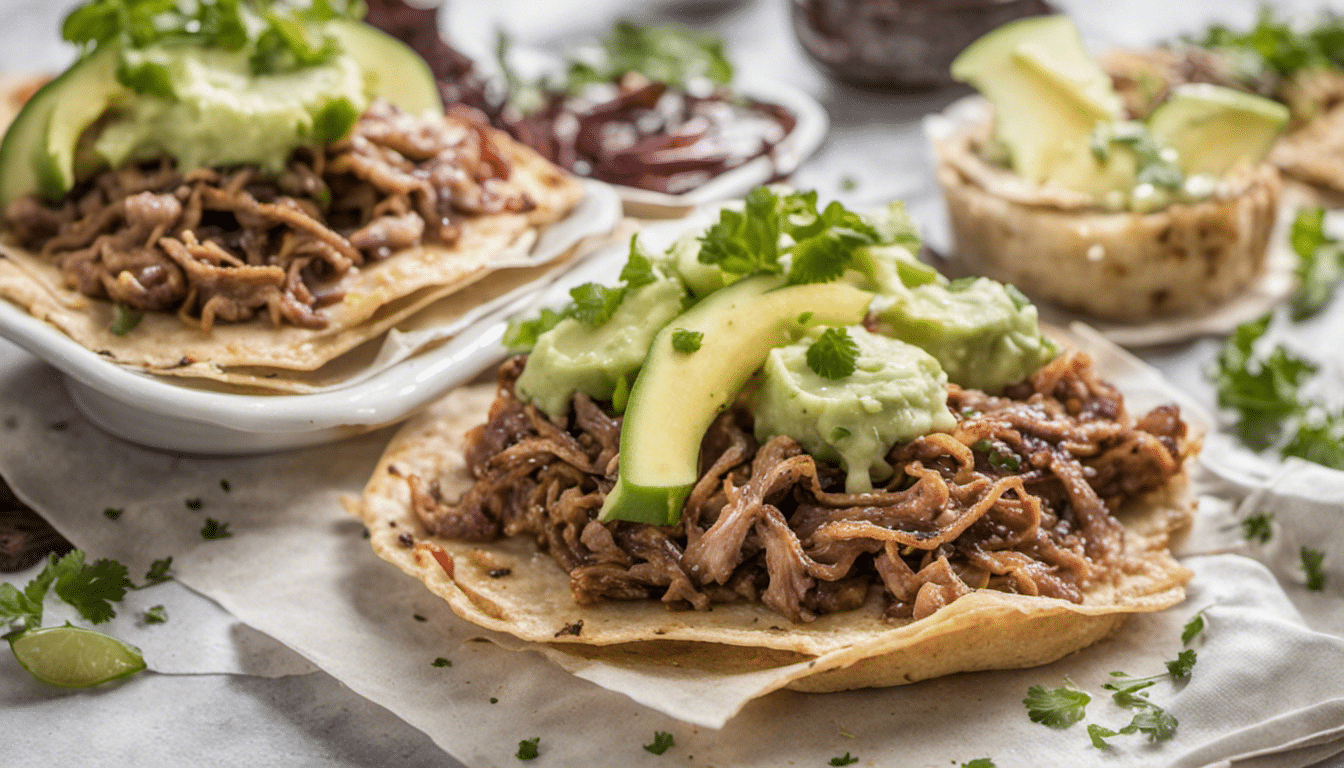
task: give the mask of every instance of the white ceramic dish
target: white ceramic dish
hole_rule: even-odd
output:
[[[820,148],[829,128],[829,117],[822,105],[806,93],[782,81],[743,78],[733,85],[740,93],[754,100],[781,105],[798,119],[793,130],[767,155],[763,155],[715,177],[703,185],[681,194],[671,194],[617,185],[616,189],[625,203],[627,213],[634,216],[652,218],[682,216],[699,205],[742,197],[751,189],[779,177],[789,175]]]
[[[506,317],[517,311],[540,286],[556,278],[563,269],[478,307],[446,327],[420,331],[416,346],[451,336],[445,343],[363,374],[351,383],[312,394],[288,395],[241,395],[192,384],[190,380],[158,377],[112,363],[9,302],[0,301],[0,334],[62,371],[72,400],[89,419],[112,434],[150,447],[179,452],[222,455],[256,453],[324,443],[398,421],[449,388],[472,378],[504,352],[498,344]],[[564,253],[584,238],[609,232],[620,220],[622,202],[611,186],[587,180],[585,199],[570,216],[545,230],[523,263],[540,263]]]

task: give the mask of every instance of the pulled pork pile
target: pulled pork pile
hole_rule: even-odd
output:
[[[340,279],[353,269],[423,242],[451,245],[460,235],[458,223],[465,215],[529,211],[534,205],[527,195],[507,186],[511,166],[485,126],[464,116],[419,118],[380,101],[361,117],[348,137],[325,147],[298,149],[283,172],[272,179],[251,166],[178,171],[170,159],[141,162],[95,175],[54,207],[32,196],[16,199],[5,212],[5,222],[22,244],[57,262],[68,285],[84,294],[143,310],[169,310],[209,331],[215,321],[244,321],[264,310],[273,322],[317,329],[327,326],[319,308],[341,299]]]
[[[670,605],[705,610],[718,601],[758,600],[794,622],[860,606],[875,585],[886,591],[888,616],[921,618],[977,588],[1081,601],[1089,585],[1108,583],[1124,571],[1123,530],[1112,514],[1122,503],[1167,484],[1192,449],[1185,439],[1186,427],[1174,405],[1159,407],[1137,421],[1126,414],[1120,393],[1097,378],[1085,353],[1066,353],[1000,397],[949,386],[949,406],[958,418],[957,428],[897,445],[888,456],[896,475],[886,489],[867,494],[843,494],[844,472],[813,460],[791,439],[779,436],[757,445],[749,412],[739,406],[720,415],[702,441],[700,476],[675,527],[593,519],[616,480],[620,422],[584,395],[576,395],[568,424],[559,426],[512,392],[524,359],[516,358],[501,368],[499,393],[486,423],[468,432],[464,459],[476,482],[457,500],[444,500],[435,482],[408,476],[414,511],[431,533],[454,539],[489,541],[502,536],[531,535],[569,572],[575,601],[660,599]]]

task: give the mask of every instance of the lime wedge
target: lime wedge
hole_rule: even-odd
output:
[[[121,678],[145,669],[146,664],[139,649],[101,632],[67,625],[26,631],[11,640],[11,649],[22,666],[43,682],[64,687],[89,687]]]

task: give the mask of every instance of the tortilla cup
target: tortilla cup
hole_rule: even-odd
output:
[[[1190,573],[1166,551],[1170,536],[1188,524],[1192,509],[1184,472],[1122,512],[1128,567],[1113,585],[1086,591],[1083,603],[983,590],[966,595],[922,620],[884,618],[879,589],[858,610],[823,615],[811,622],[794,624],[759,603],[717,604],[711,612],[672,611],[657,601],[607,602],[580,607],[571,597],[568,573],[531,541],[518,537],[480,545],[430,536],[411,510],[407,475],[438,478],[444,497],[452,498],[471,483],[463,462],[464,432],[481,420],[496,392],[492,384],[460,388],[403,427],[389,445],[356,508],[371,533],[371,543],[378,555],[421,581],[467,621],[586,658],[669,665],[719,672],[752,670],[797,665],[776,682],[799,690],[824,691],[897,685],[957,672],[1035,666],[1060,658],[1113,633],[1130,613],[1157,611],[1181,602]]]
[[[955,253],[971,270],[1015,285],[1036,298],[1103,318],[1131,322],[1155,317],[1200,314],[1238,296],[1264,271],[1269,243],[1277,215],[1281,184],[1276,169],[1268,163],[1238,165],[1227,175],[1211,197],[1194,203],[1178,203],[1153,213],[1107,212],[1098,208],[1091,195],[1033,184],[1006,169],[986,163],[976,150],[988,133],[987,124],[969,126],[935,143],[939,164],[937,175],[945,195]]]

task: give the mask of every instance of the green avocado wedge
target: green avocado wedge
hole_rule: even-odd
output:
[[[444,105],[434,76],[425,60],[399,40],[366,23],[346,20],[328,22],[327,31],[339,40],[345,50],[373,80],[373,92],[405,110],[414,113],[428,112],[443,113]]]
[[[619,519],[661,525],[676,524],[684,502],[698,476],[699,449],[704,435],[716,415],[730,404],[753,374],[760,368],[772,348],[788,342],[789,330],[798,328],[800,316],[810,312],[809,324],[846,326],[862,321],[874,294],[841,282],[788,285],[777,275],[746,278],[716,292],[668,323],[656,336],[630,394],[621,434],[618,482],[604,502],[599,520]],[[678,331],[701,333],[699,349],[679,352],[673,342]]]
[[[1221,177],[1239,161],[1261,162],[1266,156],[1289,119],[1289,109],[1278,102],[1230,88],[1209,84],[1194,83],[1177,86],[1166,100],[1154,110],[1148,120],[1149,129],[1158,145],[1174,148],[1178,154],[1177,163],[1186,174],[1203,173]]]

